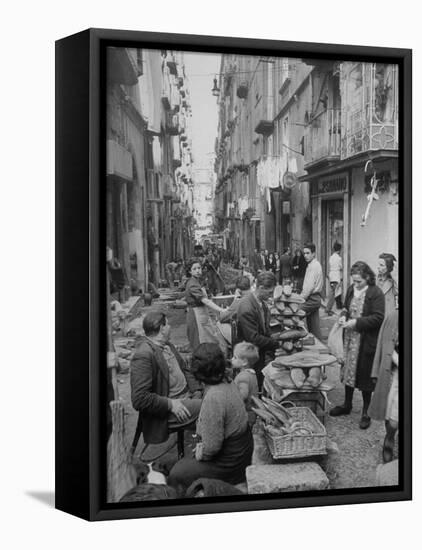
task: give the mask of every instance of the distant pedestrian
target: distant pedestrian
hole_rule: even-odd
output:
[[[273,272],[274,274],[275,272],[275,257],[273,253],[271,251],[268,256],[268,270]]]
[[[326,307],[326,314],[333,315],[332,308],[335,300],[338,309],[342,309],[341,283],[342,285],[342,269],[343,271],[342,259],[340,253],[342,248],[340,243],[335,242],[333,246],[333,252],[329,259],[329,274],[328,274],[330,286],[330,292]]]
[[[257,249],[254,249],[254,252],[252,256],[252,265],[253,273],[256,277],[259,271],[263,270],[264,266],[263,259],[260,254],[259,254]]]
[[[282,284],[286,284],[287,282],[291,282],[292,276],[292,264],[291,251],[290,247],[286,247],[284,251],[280,258],[281,270]]]
[[[275,252],[274,257],[275,258],[274,265],[274,272],[276,279],[276,284],[280,284],[282,283],[281,270],[281,263],[280,256],[278,252]]]
[[[266,271],[270,271],[271,270],[271,266],[270,262],[269,253],[267,249],[265,249],[264,252],[264,268]]]
[[[167,280],[170,288],[174,288],[174,282],[176,278],[176,269],[178,268],[178,264],[177,262],[173,260],[173,261],[169,262],[165,265],[165,269],[167,277]]]
[[[263,251],[262,249],[259,255],[260,259],[260,270],[265,270],[266,268],[266,257],[264,249]]]
[[[239,266],[239,268],[243,270],[244,269],[248,267],[249,267],[249,262],[246,256],[246,255],[243,254],[240,259]]]
[[[307,263],[304,257],[302,250],[300,248],[296,248],[294,256],[292,260],[292,275],[293,279],[294,291],[301,294],[302,288],[307,266]]]

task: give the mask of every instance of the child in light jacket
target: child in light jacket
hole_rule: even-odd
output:
[[[244,402],[248,416],[250,427],[254,424],[256,419],[256,415],[252,410],[253,403],[251,397],[258,396],[258,383],[256,374],[253,367],[259,359],[259,354],[258,349],[254,344],[247,342],[239,342],[234,348],[232,361],[231,361],[233,369],[237,369],[240,371],[235,377],[234,382],[237,387]]]

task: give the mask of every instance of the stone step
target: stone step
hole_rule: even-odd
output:
[[[398,460],[393,460],[392,462],[384,464],[379,464],[376,469],[375,482],[377,486],[393,486],[398,485],[399,481],[398,479],[399,477]]]
[[[246,477],[248,490],[248,494],[261,494],[315,490],[323,490],[329,488],[329,481],[326,475],[322,469],[317,463],[311,462],[299,462],[301,463],[286,464],[252,465],[246,468]]]

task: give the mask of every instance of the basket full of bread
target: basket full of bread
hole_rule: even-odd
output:
[[[326,454],[327,435],[325,428],[312,411],[307,407],[286,407],[266,397],[259,398],[253,397],[254,411],[264,424],[264,433],[270,451],[274,459],[295,458]]]

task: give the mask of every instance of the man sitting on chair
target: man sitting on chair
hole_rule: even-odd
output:
[[[150,312],[144,317],[143,326],[145,336],[141,338],[131,362],[131,395],[133,408],[139,411],[144,441],[148,444],[156,444],[164,442],[168,439],[170,430],[176,428],[194,424],[198,416],[202,401],[202,391],[200,383],[189,372],[184,361],[170,340],[170,326],[164,313],[156,312]]]

